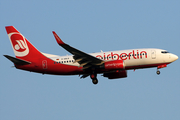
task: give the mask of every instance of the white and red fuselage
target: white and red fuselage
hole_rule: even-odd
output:
[[[177,56],[171,53],[169,53],[165,50],[152,48],[146,48],[142,49],[134,49],[115,51],[105,52],[91,53],[89,54],[100,59],[107,61],[118,60],[122,60],[124,61],[124,65],[123,69],[127,70],[132,69],[147,68],[151,67],[155,67],[171,63],[177,59]],[[72,55],[62,56],[54,55],[43,53],[42,54],[49,58],[53,60],[53,64],[56,66],[61,65],[72,66],[72,67],[76,66],[77,68],[78,73],[74,70],[70,71],[69,67],[64,67],[62,71],[58,74],[61,75],[76,74],[83,74],[83,70],[82,69],[78,63],[74,63],[75,60],[74,60]],[[78,72],[82,71],[82,73],[80,73]],[[48,67],[47,65],[44,66]],[[46,62],[45,64],[47,64]]]
[[[41,73],[45,74],[64,75],[82,75],[82,79],[83,78],[90,76],[94,84],[97,84],[97,77],[96,79],[97,74],[102,73],[104,77],[108,77],[110,79],[120,78],[127,77],[126,70],[132,69],[136,69],[153,67],[162,68],[173,62],[178,59],[178,56],[161,49],[150,48],[138,49],[134,49],[115,51],[92,53],[88,54],[81,51],[66,44],[59,38],[55,32],[53,32],[54,35],[58,44],[69,52],[74,55],[61,56],[43,53],[39,51],[19,32],[12,26],[7,26],[6,29],[8,35],[13,49],[15,54],[16,58],[7,55],[3,55],[14,63],[16,68],[29,71]]]

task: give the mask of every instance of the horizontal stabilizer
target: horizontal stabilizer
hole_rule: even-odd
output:
[[[24,65],[31,64],[31,62],[30,62],[16,58],[8,55],[4,55],[4,56],[15,64],[18,65]]]

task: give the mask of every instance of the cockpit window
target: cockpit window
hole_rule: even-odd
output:
[[[161,51],[161,53],[170,53],[167,51]]]

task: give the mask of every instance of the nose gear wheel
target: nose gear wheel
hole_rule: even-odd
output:
[[[158,69],[156,73],[159,75],[160,73],[160,71]]]

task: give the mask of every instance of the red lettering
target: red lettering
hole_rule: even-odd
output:
[[[133,49],[133,58],[136,59],[135,54]]]
[[[112,53],[107,55],[107,57],[105,52],[103,56],[99,55],[95,56],[98,58],[103,59],[104,56],[104,60],[109,60],[109,58],[112,58],[113,61],[115,57],[115,60],[120,60],[118,59],[124,60],[129,59],[130,61],[131,57],[131,54],[135,60],[136,59],[142,58],[142,57],[144,54],[146,59],[147,57],[147,52],[145,51],[141,51],[139,55],[139,53],[138,49],[136,54],[134,49],[133,51],[132,49],[132,52],[126,53],[121,53],[120,56],[118,54],[111,52]]]
[[[147,52],[146,51],[142,51],[140,52],[140,56],[142,59],[142,55],[145,54],[146,59],[147,57]]]
[[[114,59],[113,54],[113,52],[111,52],[112,61]]]
[[[100,55],[95,56],[98,58],[98,56],[101,60],[102,59],[104,58]]]
[[[119,60],[119,55],[117,54],[113,54],[113,52],[111,52],[111,55],[113,59],[115,55],[116,57],[117,55],[117,60]]]
[[[107,56],[107,60],[109,60],[109,56],[112,54],[108,54]]]
[[[127,58],[127,54],[125,53],[121,53],[120,57],[122,61],[123,60],[126,60]]]
[[[129,55],[129,59],[130,61],[131,53],[133,52],[131,52],[127,55]]]
[[[106,59],[105,52],[104,54],[104,61]]]
[[[137,49],[137,57],[139,60],[139,53]]]

